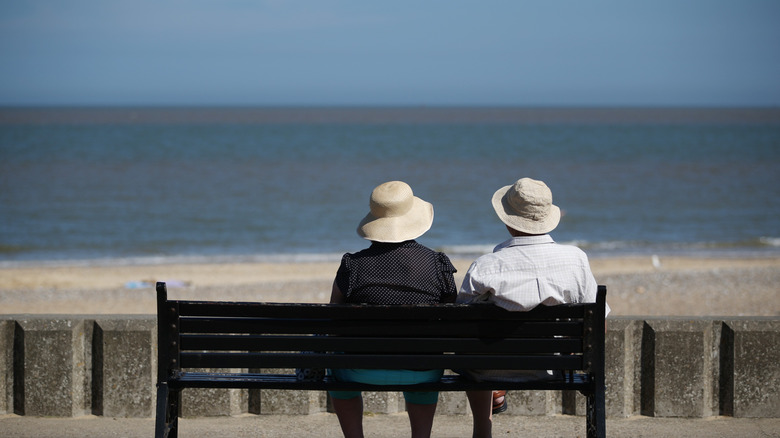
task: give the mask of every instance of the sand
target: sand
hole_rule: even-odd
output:
[[[283,302],[328,302],[331,286],[338,264],[336,260],[331,262],[255,263],[195,263],[128,265],[41,264],[18,267],[0,267],[0,314],[156,314],[154,281],[167,281],[171,298]],[[612,309],[612,316],[780,316],[780,258],[728,258],[664,257],[654,260],[650,257],[591,258],[591,266],[598,282],[608,286],[608,302]],[[457,269],[456,280],[459,284],[472,259],[452,259]]]

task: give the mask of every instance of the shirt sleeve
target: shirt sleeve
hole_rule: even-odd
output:
[[[350,269],[349,267],[350,263],[349,252],[343,255],[339,268],[336,275],[335,282],[345,299],[349,294],[351,290],[350,287]]]
[[[585,271],[584,288],[584,294],[582,302],[591,303],[596,303],[598,284],[589,266],[589,262],[586,255],[584,256],[585,260],[584,264],[585,266],[584,273]],[[605,317],[609,314],[611,310],[608,304],[609,303],[605,303]]]
[[[441,298],[441,302],[450,302],[454,301],[457,294],[457,289],[453,274],[458,271],[454,266],[449,258],[442,252],[437,253],[438,263],[440,267],[439,269],[439,273],[442,285]]]
[[[471,265],[467,271],[457,296],[456,301],[458,303],[469,303],[485,299],[490,296],[485,292],[489,292],[489,290],[484,284],[479,273],[479,269],[476,261],[471,264]]]

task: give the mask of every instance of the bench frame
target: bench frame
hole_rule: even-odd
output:
[[[586,397],[587,437],[605,437],[605,381],[604,350],[606,286],[599,286],[596,303],[541,306],[527,312],[510,312],[490,304],[456,304],[385,306],[375,305],[262,303],[168,300],[165,282],[156,285],[158,313],[158,375],[155,437],[177,437],[181,392],[184,388],[235,388],[301,390],[421,391],[510,390],[577,390]],[[339,382],[327,376],[320,381],[298,380],[292,368],[444,369],[496,369],[498,363],[501,369],[526,370],[561,370],[564,377],[554,377],[522,382],[475,382],[456,375],[445,375],[441,381],[414,385],[373,385],[351,382]],[[192,368],[209,369],[214,371],[187,371]],[[288,369],[288,374],[279,374],[279,369]]]

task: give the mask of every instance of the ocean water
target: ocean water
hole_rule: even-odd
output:
[[[367,246],[354,232],[366,212],[373,187],[388,180],[404,180],[436,209],[433,228],[418,241],[454,256],[485,253],[509,236],[492,211],[490,199],[496,189],[526,175],[547,182],[565,215],[552,237],[561,242],[577,244],[592,256],[633,254],[780,255],[780,109],[584,109],[448,108],[0,108],[0,264],[52,261],[124,263],[175,260],[232,260],[329,259]]]

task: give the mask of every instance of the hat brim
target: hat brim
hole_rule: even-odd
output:
[[[412,206],[408,212],[402,216],[390,217],[383,217],[379,218],[369,213],[362,219],[358,226],[357,231],[358,235],[368,240],[387,243],[396,243],[415,239],[421,236],[431,228],[434,216],[433,205],[417,197],[414,197]]]
[[[541,220],[537,220],[525,218],[515,213],[508,203],[506,195],[509,190],[513,188],[513,185],[508,185],[497,190],[494,194],[492,200],[492,204],[495,211],[500,220],[508,226],[518,231],[529,234],[545,234],[555,229],[560,222],[561,214],[559,207],[552,204],[546,216]]]

